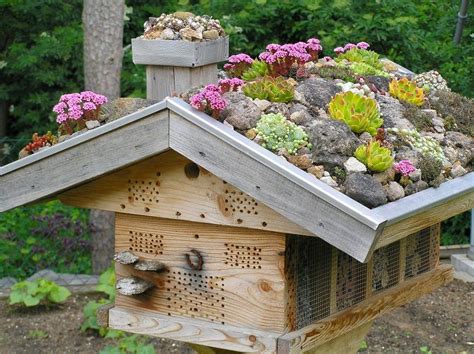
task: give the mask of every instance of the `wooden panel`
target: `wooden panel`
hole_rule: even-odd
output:
[[[267,151],[258,151],[259,157],[243,151],[243,146],[235,147],[241,142],[236,139],[230,144],[219,137],[209,130],[204,130],[192,122],[171,112],[170,117],[170,147],[220,177],[264,203],[280,214],[322,238],[327,242],[349,254],[360,261],[366,261],[373,244],[377,231],[359,221],[296,182],[300,180],[298,176],[293,180],[276,171],[274,166],[268,166],[268,160],[263,161],[267,152],[274,159],[280,159]],[[227,132],[226,127],[220,127],[221,135],[228,135],[235,132]],[[285,168],[293,173],[293,166],[282,160],[281,164],[288,164]],[[248,148],[254,143],[246,141],[244,146]],[[315,179],[314,184],[322,183]],[[329,186],[321,186],[322,190]],[[302,173],[299,169],[295,174]],[[340,198],[347,200],[345,196]]]
[[[360,303],[352,307],[300,330],[286,334],[279,338],[278,348],[289,348],[289,353],[300,353],[327,342],[371,321],[380,316],[444,285],[451,281],[453,276],[453,271],[451,265],[441,265],[440,267],[409,280],[390,289],[383,291]]]
[[[77,185],[91,180],[106,173],[128,165],[168,149],[168,111],[154,114],[128,125],[123,126],[75,146],[24,166],[0,177],[0,212],[5,210],[50,196]]]
[[[137,38],[132,39],[132,48],[133,62],[136,64],[172,66],[196,67],[227,60],[229,52],[229,38],[225,37],[210,41],[196,42],[192,42],[179,40],[175,41],[171,40],[149,40]]]
[[[198,320],[181,318],[173,318],[148,312],[137,310],[132,310],[115,306],[109,313],[109,324],[110,328],[146,335],[176,340],[208,346],[249,353],[276,353],[276,335],[271,333],[245,329],[226,325],[213,324]]]
[[[145,161],[69,191],[61,195],[60,199],[63,203],[86,208],[92,208],[133,214],[154,216],[166,218],[251,228],[298,234],[309,234],[307,231],[289,221],[261,203],[211,174],[173,151],[169,151]]]
[[[174,317],[186,317],[203,319],[209,322],[234,325],[283,333],[285,326],[285,302],[286,292],[284,276],[284,263],[285,235],[270,232],[181,221],[123,214],[118,213],[116,217],[116,251],[131,250],[142,258],[157,259],[166,264],[168,270],[163,273],[156,273],[136,271],[130,266],[116,265],[116,271],[119,278],[133,274],[153,282],[157,287],[142,296],[130,297],[118,295],[116,301],[117,306],[145,309]],[[187,265],[186,254],[191,255],[191,260],[196,261],[191,252],[194,248],[203,256],[203,271],[193,270]]]
[[[175,93],[175,79],[173,67],[169,66],[147,66],[146,69],[147,99],[160,100]]]
[[[390,225],[386,226],[376,243],[376,249],[387,245],[425,228],[438,223],[444,220],[468,210],[474,208],[474,191],[460,196],[445,203],[435,206],[434,207]]]
[[[180,93],[190,89],[194,87],[203,86],[212,83],[216,84],[218,80],[218,69],[216,64],[211,64],[207,65],[194,68],[178,67],[174,67],[174,87],[176,93]]]

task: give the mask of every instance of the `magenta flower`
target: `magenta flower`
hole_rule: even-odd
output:
[[[237,91],[244,83],[244,81],[238,78],[234,78],[230,79],[223,79],[218,81],[219,91],[222,93],[233,91]]]
[[[416,169],[412,163],[408,160],[402,160],[399,162],[394,164],[394,168],[396,172],[402,174],[403,176],[407,176],[411,173],[415,171]]]
[[[57,123],[62,124],[66,123],[69,121],[74,122],[91,119],[96,119],[100,106],[107,103],[107,99],[104,95],[97,94],[91,91],[84,91],[80,93],[65,94],[60,97],[60,101],[53,107],[53,112],[57,113]]]
[[[344,51],[347,51],[354,48],[358,48],[357,47],[355,44],[351,43],[347,43],[344,47]]]
[[[333,58],[329,56],[326,56],[322,59],[324,59],[324,61],[328,62],[333,60]]]
[[[371,46],[368,43],[364,42],[360,42],[356,44],[357,48],[365,50],[369,48]]]
[[[243,62],[245,63],[252,64],[253,60],[249,55],[242,53],[239,54],[230,56],[228,59],[228,62],[234,64],[235,64]]]
[[[237,77],[241,77],[244,72],[252,65],[253,59],[249,55],[242,53],[230,56],[228,59],[228,63],[224,64],[224,70],[228,72],[230,76]]]
[[[343,51],[345,51],[343,47],[338,47],[334,49],[334,52],[337,54],[341,54],[345,52]]]
[[[191,106],[198,110],[203,111],[209,114],[215,118],[217,118],[222,110],[226,108],[227,104],[221,93],[216,85],[210,84],[205,87],[198,93],[194,95],[190,98],[190,102]]]

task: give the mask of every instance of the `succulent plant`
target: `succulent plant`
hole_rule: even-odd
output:
[[[294,86],[290,82],[286,80],[282,77],[273,78],[273,77],[266,76],[262,78],[252,82],[248,83],[243,87],[243,91],[246,96],[253,98],[264,99],[273,102],[282,102],[286,103],[291,101],[294,97]]]
[[[381,70],[383,69],[383,65],[379,59],[379,54],[373,51],[357,48],[352,48],[337,56],[335,59],[338,63],[344,59],[354,63],[364,63],[376,69]]]
[[[383,119],[380,118],[380,114],[375,100],[367,97],[361,96],[350,91],[342,93],[339,93],[333,97],[329,104],[329,114],[334,119],[343,121],[350,127],[353,132],[358,133],[368,132],[372,135],[376,134],[377,130],[383,123]]]
[[[387,131],[395,134],[401,138],[404,141],[409,144],[411,148],[420,152],[425,156],[430,156],[442,162],[445,158],[444,153],[439,143],[434,138],[427,136],[422,136],[418,131],[414,130],[401,129],[393,128],[388,128]]]
[[[382,70],[376,68],[368,64],[360,62],[350,63],[349,68],[357,75],[365,76],[368,75],[372,75],[388,77],[390,76],[388,73]]]
[[[355,151],[354,155],[358,160],[366,165],[368,169],[374,172],[382,172],[390,168],[393,164],[393,159],[391,150],[387,148],[382,147],[378,141],[372,140],[368,144],[359,146]]]
[[[305,146],[309,148],[311,147],[308,141],[308,137],[305,131],[299,126],[285,118],[281,113],[275,114],[271,113],[271,114],[262,115],[257,123],[255,130],[257,133],[257,137],[261,138],[262,142],[262,146],[272,151],[276,151],[284,149],[291,155],[296,154],[297,150]]]
[[[248,67],[244,73],[243,71],[242,78],[243,80],[248,81],[252,81],[260,77],[262,77],[266,76],[269,72],[268,65],[266,62],[258,60],[254,60],[249,68]]]
[[[389,91],[390,95],[402,101],[419,106],[423,105],[425,97],[423,89],[418,87],[415,82],[411,81],[407,78],[403,78],[398,80],[394,79],[390,82],[389,87]]]
[[[430,71],[426,72],[416,75],[413,80],[417,85],[418,87],[423,88],[427,91],[431,91],[442,90],[450,91],[446,80],[435,70]]]

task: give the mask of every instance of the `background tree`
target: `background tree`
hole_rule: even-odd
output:
[[[122,45],[123,39],[123,25],[125,9],[124,0],[85,0],[82,17],[84,32],[84,57],[85,89],[105,95],[110,100],[120,97],[120,77],[123,53]],[[100,273],[110,266],[114,250],[114,213],[98,210],[92,210],[90,216],[90,223],[92,227],[93,253],[93,272]]]

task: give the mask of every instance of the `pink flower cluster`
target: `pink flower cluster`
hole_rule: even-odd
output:
[[[219,87],[213,84],[210,84],[206,86],[205,85],[204,89],[190,98],[190,103],[192,107],[201,111],[205,112],[209,114],[215,118],[217,118],[222,110],[226,108],[227,103],[222,96],[221,92]]]
[[[396,172],[401,174],[403,176],[408,176],[408,175],[416,170],[415,166],[408,160],[402,160],[399,162],[394,164],[394,168]]]
[[[219,80],[218,85],[220,92],[223,93],[227,92],[236,91],[244,84],[244,81],[238,78],[232,78],[230,79],[225,79]]]
[[[104,95],[97,94],[91,91],[83,91],[85,92],[77,93],[65,94],[61,96],[59,102],[53,107],[53,112],[57,113],[57,123],[62,124],[69,120],[73,121],[77,121],[81,119],[96,116],[101,105],[107,103],[107,99]]]
[[[239,54],[230,56],[228,59],[228,63],[224,65],[224,70],[228,71],[231,76],[236,77],[241,77],[243,73],[244,72],[252,65],[253,61],[253,60],[249,55],[242,53]]]
[[[347,43],[344,47],[338,47],[334,49],[334,52],[339,55],[340,54],[342,54],[349,50],[356,48],[358,49],[367,50],[370,46],[368,43],[364,42],[360,42],[356,44],[351,43]]]
[[[311,38],[306,42],[299,42],[292,44],[285,44],[281,45],[277,44],[271,44],[267,45],[266,50],[259,55],[259,59],[266,62],[269,65],[272,75],[277,76],[288,76],[291,68],[294,64],[300,66],[307,62],[317,60],[319,52],[323,51],[319,40],[315,38]]]

